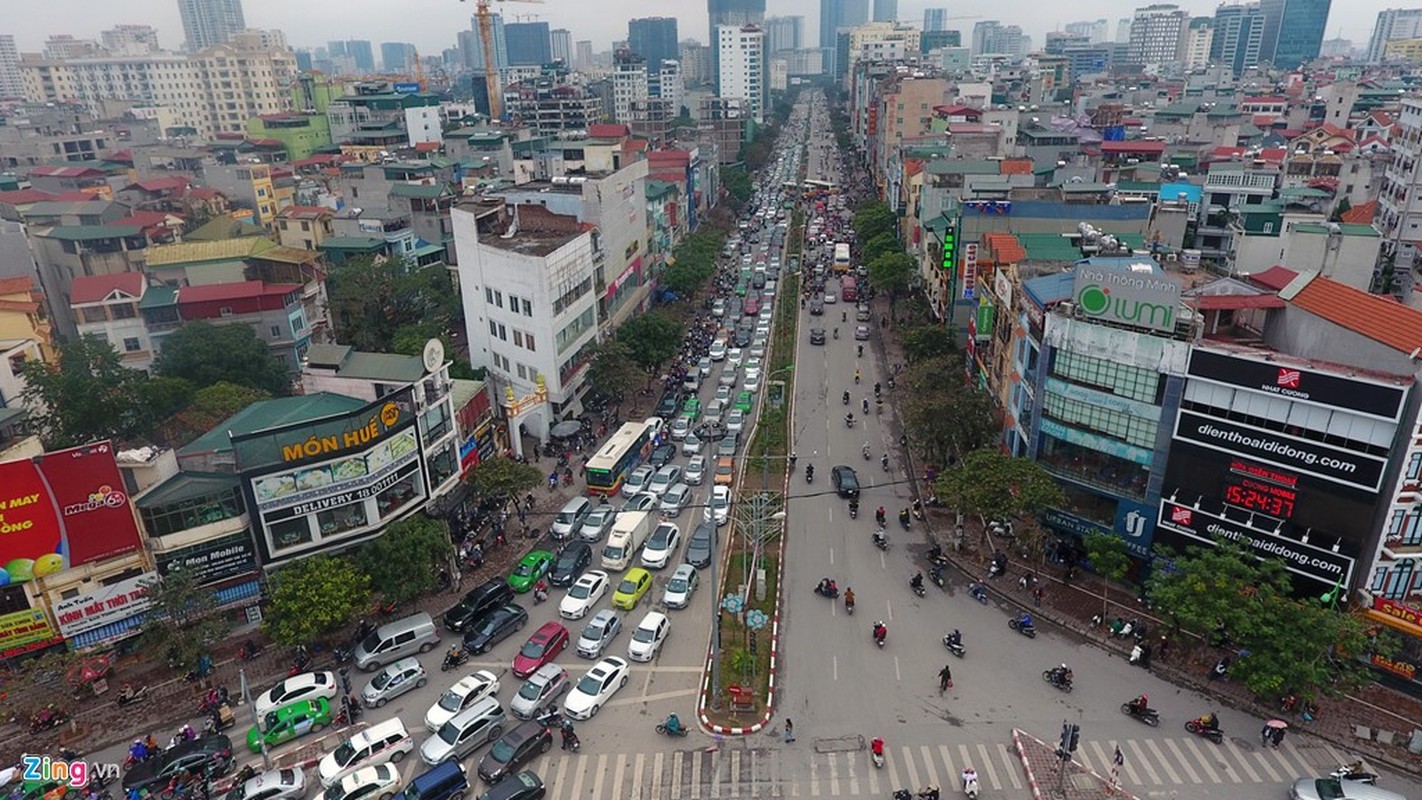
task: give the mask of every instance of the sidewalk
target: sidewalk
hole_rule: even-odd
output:
[[[928,539],[942,544],[958,571],[973,579],[982,578],[992,593],[1046,620],[1082,635],[1088,642],[1126,658],[1131,648],[1126,642],[1111,639],[1105,627],[1093,629],[1090,622],[1097,613],[1109,620],[1117,616],[1145,621],[1153,641],[1168,627],[1136,601],[1135,591],[1119,586],[1104,587],[1098,576],[1080,572],[1072,583],[1065,582],[1063,569],[1050,564],[1038,572],[1044,596],[1041,606],[1034,606],[1031,588],[1019,588],[1018,579],[1032,568],[1013,560],[1006,576],[986,581],[988,553],[953,553],[950,542],[957,515],[943,509],[930,509],[927,515]],[[1320,698],[1317,718],[1310,723],[1294,717],[1294,733],[1315,735],[1335,745],[1411,774],[1422,776],[1422,757],[1406,750],[1414,729],[1422,728],[1422,701],[1373,682],[1354,694],[1338,698]],[[1224,705],[1267,719],[1282,715],[1276,705],[1263,705],[1240,685],[1230,680],[1207,681],[1208,671],[1226,651],[1192,640],[1173,636],[1167,654],[1153,653],[1150,669],[1158,676],[1211,697]],[[905,362],[896,336],[886,334],[881,338],[888,364]],[[909,452],[900,454],[918,495],[922,465],[915,465]],[[979,521],[965,518],[965,542],[984,541]],[[887,312],[887,302],[875,301],[877,305]],[[1106,604],[1103,615],[1103,590]]]

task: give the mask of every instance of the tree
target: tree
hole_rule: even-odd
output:
[[[387,602],[402,604],[437,588],[439,570],[449,563],[454,548],[442,523],[421,515],[412,515],[390,525],[381,536],[363,545],[358,553],[358,561],[365,573],[370,576],[372,588]]]
[[[1314,599],[1302,600],[1289,597],[1270,597],[1262,600],[1263,621],[1257,634],[1248,640],[1245,651],[1231,667],[1231,675],[1257,696],[1271,701],[1292,691],[1308,699],[1321,693],[1333,695],[1356,690],[1371,680],[1371,675],[1358,657],[1377,650],[1378,643],[1369,638],[1362,619],[1325,608]]]
[[[1048,507],[1063,504],[1064,496],[1060,487],[1036,462],[1025,458],[1015,458],[990,449],[980,449],[968,454],[939,476],[935,486],[938,497],[948,506],[979,517],[985,534],[988,520],[1014,521],[1028,514],[1035,514]]]
[[[291,378],[285,365],[271,355],[269,348],[248,325],[214,325],[202,320],[181,326],[166,338],[155,368],[159,375],[183,379],[200,388],[225,382],[260,390],[276,396],[290,394]]]
[[[1290,596],[1290,580],[1281,562],[1274,559],[1262,561],[1235,544],[1221,541],[1215,546],[1192,547],[1179,555],[1165,548],[1158,548],[1157,566],[1148,581],[1149,594],[1176,628],[1209,635],[1216,644],[1231,639],[1241,642],[1251,639],[1265,623],[1261,607],[1264,598]]]
[[[900,342],[903,348],[907,362],[911,365],[922,361],[949,356],[956,353],[956,346],[950,333],[940,326],[930,324],[916,326],[905,331],[900,336]]]
[[[662,366],[679,351],[682,335],[681,326],[677,323],[659,312],[651,311],[632,318],[622,325],[616,335],[616,340],[627,345],[633,362],[649,376],[654,375]]]
[[[425,340],[450,334],[462,326],[462,307],[459,293],[455,290],[448,270],[441,265],[417,267],[403,261],[354,259],[331,267],[327,289],[330,314],[338,341],[364,351],[389,352],[398,332],[409,325],[414,327],[421,346]]]
[[[866,242],[878,235],[886,233],[892,234],[896,229],[897,221],[893,212],[885,202],[875,202],[861,208],[854,216],[852,226],[859,241]]]
[[[888,292],[891,298],[908,289],[916,271],[916,265],[912,256],[902,251],[887,253],[870,262],[868,268],[868,280],[871,286],[877,290]]]
[[[877,234],[863,245],[861,252],[861,257],[864,262],[871,264],[883,255],[894,253],[902,253],[903,249],[892,231]]]
[[[476,497],[489,499],[516,498],[541,484],[545,478],[537,467],[507,458],[498,457],[481,461],[470,473],[465,480]]]
[[[1104,618],[1107,612],[1107,598],[1109,586],[1107,582],[1124,580],[1129,571],[1131,563],[1125,541],[1116,536],[1095,531],[1089,531],[1082,536],[1082,544],[1091,569],[1103,579],[1102,597],[1103,601],[1102,613]]]
[[[738,167],[722,167],[720,173],[721,184],[733,200],[737,208],[749,201],[754,190],[753,183],[745,170]]]
[[[161,579],[143,582],[152,604],[145,613],[140,635],[140,645],[146,651],[163,655],[189,668],[195,668],[201,656],[210,652],[212,645],[226,637],[232,628],[227,616],[217,610],[217,599],[212,591],[200,585],[195,574],[175,569]]]
[[[145,431],[151,417],[143,404],[142,384],[149,379],[142,373],[123,366],[117,352],[103,339],[87,335],[60,345],[56,365],[37,360],[26,361],[19,370],[26,384],[21,396],[29,410],[29,420],[48,450],[53,450],[103,439],[129,439]]]
[[[229,417],[256,402],[268,399],[272,396],[264,391],[226,382],[220,382],[193,392],[189,403],[159,425],[161,435],[171,442],[186,442],[211,429]]]
[[[911,365],[901,379],[906,390],[900,394],[904,399],[904,420],[915,449],[933,463],[944,465],[952,464],[965,454],[991,445],[1000,431],[984,394],[958,377],[963,374],[963,363],[956,357],[941,357]]]
[[[617,339],[611,339],[598,344],[594,349],[587,377],[589,385],[611,397],[626,397],[636,390],[643,381],[645,376],[638,368],[634,361],[631,349],[626,343]]]
[[[293,562],[276,572],[271,581],[270,599],[265,614],[264,625],[269,636],[279,644],[291,646],[307,643],[350,624],[368,612],[372,603],[371,579],[352,559],[320,553]]]
[[[1344,214],[1348,212],[1352,208],[1351,203],[1348,197],[1344,195],[1337,203],[1333,212],[1330,216],[1330,221],[1337,222],[1341,222]]]

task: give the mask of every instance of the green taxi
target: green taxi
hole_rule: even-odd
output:
[[[263,743],[268,749],[305,735],[323,730],[333,720],[329,701],[324,696],[312,699],[304,700],[276,709],[266,715],[261,726],[251,728],[247,736],[247,745],[252,752],[259,753],[263,751]]]
[[[536,582],[542,578],[551,569],[554,559],[553,554],[545,550],[534,550],[525,555],[515,567],[507,580],[508,585],[517,593],[525,593],[531,590]]]

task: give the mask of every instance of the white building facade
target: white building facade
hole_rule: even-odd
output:
[[[731,25],[721,25],[716,27],[717,35],[718,61],[717,95],[726,98],[743,98],[749,102],[753,120],[758,123],[763,123],[767,104],[767,71],[764,34],[759,27],[752,25],[739,26]]]

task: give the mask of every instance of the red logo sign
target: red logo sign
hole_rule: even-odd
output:
[[[1171,519],[1173,523],[1190,526],[1192,522],[1192,510],[1181,506],[1174,506],[1171,511]]]
[[[1276,384],[1281,387],[1296,389],[1299,388],[1301,380],[1301,374],[1299,370],[1286,368],[1279,368]]]

